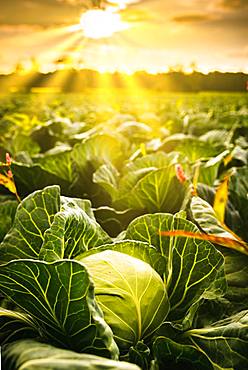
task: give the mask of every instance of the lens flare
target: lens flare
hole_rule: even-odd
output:
[[[98,9],[94,9],[83,13],[80,20],[80,24],[85,36],[92,39],[97,39],[111,37],[114,33],[122,31],[129,28],[129,25],[121,20],[120,14],[108,9],[104,10]]]

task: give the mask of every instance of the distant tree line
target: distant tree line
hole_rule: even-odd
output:
[[[0,92],[18,91],[29,92],[36,88],[55,88],[62,92],[81,92],[88,88],[104,88],[108,87],[119,88],[130,88],[130,86],[137,86],[141,88],[160,91],[186,91],[190,92],[205,91],[235,91],[237,92],[246,91],[248,86],[248,74],[242,73],[230,73],[212,72],[206,75],[196,71],[190,74],[185,74],[182,72],[175,72],[163,73],[152,75],[144,71],[140,71],[130,76],[125,75],[118,72],[102,74],[96,71],[87,69],[81,70],[66,69],[46,74],[38,72],[34,72],[26,74],[20,74],[0,75]]]

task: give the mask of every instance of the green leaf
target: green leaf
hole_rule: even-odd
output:
[[[36,324],[32,319],[32,317],[23,313],[13,311],[1,308],[0,309],[0,347],[7,343],[15,341],[19,339],[30,338],[34,338],[39,336],[39,333],[37,329]]]
[[[178,343],[174,340],[167,336],[167,332],[165,332],[164,336],[160,335],[154,342],[153,347],[154,356],[156,360],[156,364],[158,365],[158,369],[164,369],[165,363],[167,369],[184,370],[194,370],[198,369],[205,370],[214,370],[207,358],[193,346],[190,344]]]
[[[70,197],[70,198],[62,196],[60,197],[61,201],[61,205],[66,204],[71,201],[74,203],[84,211],[91,219],[95,220],[95,218],[93,210],[91,206],[91,202],[89,199],[73,198]]]
[[[205,184],[212,186],[213,186],[216,179],[217,179],[218,175],[219,168],[224,159],[227,155],[229,153],[228,149],[217,156],[210,159],[205,163],[202,163],[200,168],[200,172],[198,181]]]
[[[243,224],[244,222],[242,221],[238,211],[230,201],[229,199],[226,206],[225,215],[225,222],[228,227],[233,231],[239,235],[241,236],[242,234],[242,229],[244,229]],[[215,195],[215,190],[214,188],[204,184],[200,183],[197,186],[197,192],[198,196],[207,202],[213,207]]]
[[[31,155],[35,155],[36,154],[40,151],[40,147],[39,146],[35,141],[31,139],[29,135],[25,134],[22,133],[23,129],[23,128],[19,129],[15,128],[15,132],[11,135],[11,141],[10,138],[5,138],[5,140],[3,140],[3,145],[5,149],[5,151],[10,153],[15,157],[19,154],[23,152],[27,152]]]
[[[213,294],[211,298],[215,298],[224,292],[225,288],[224,271],[224,259],[222,255],[211,243],[190,238],[176,237],[166,237],[161,235],[161,231],[185,230],[193,232],[198,232],[197,227],[187,220],[167,214],[160,213],[141,216],[131,222],[127,229],[125,238],[147,242],[152,245],[165,257],[166,261],[165,278],[167,283],[167,287],[171,308],[169,316],[170,320],[183,320],[192,306],[201,300],[204,295],[208,292],[210,299],[210,292]],[[217,291],[213,283],[217,277],[219,282]]]
[[[16,260],[0,266],[0,291],[12,300],[28,314],[38,323],[39,331],[43,337],[48,339],[53,343],[61,347],[75,350],[81,352],[95,353],[114,358],[118,358],[118,350],[113,338],[111,330],[105,322],[102,314],[95,301],[93,284],[84,265],[77,261],[65,260],[55,262],[50,264],[45,262],[33,260]]]
[[[173,213],[179,211],[185,194],[185,189],[183,185],[179,182],[175,176],[175,171],[174,166],[155,170],[145,175],[142,179],[138,181],[131,191],[127,195],[128,206],[134,208],[141,209],[145,209],[149,212],[157,212],[161,211]]]
[[[197,196],[193,196],[191,200],[190,208],[192,213],[193,218],[205,233],[209,234],[213,234],[217,236],[223,237],[230,238],[235,240],[236,238],[229,232],[225,229],[221,223],[217,218],[215,211],[209,203]]]
[[[111,197],[113,199],[115,199],[117,194],[118,182],[119,174],[115,167],[110,163],[109,164],[105,164],[99,167],[95,173],[94,171],[93,178],[93,182],[96,183],[104,188]]]
[[[232,134],[233,133],[228,130],[220,129],[216,129],[208,131],[207,132],[199,137],[200,140],[206,142],[210,147],[213,145],[221,145],[225,146],[230,143],[231,138]]]
[[[151,127],[144,123],[143,122],[133,121],[128,120],[120,124],[117,130],[119,132],[122,134],[127,137],[131,137],[133,142],[139,142],[145,140],[152,137],[153,135],[153,131]]]
[[[115,339],[122,353],[127,353],[130,347],[142,339],[149,340],[151,336],[162,323],[166,317],[169,309],[169,304],[166,290],[163,281],[157,272],[148,264],[138,259],[116,251],[110,250],[106,250],[80,259],[87,267],[93,279],[95,286],[96,299],[104,313],[104,318],[113,331]]]
[[[3,347],[2,358],[4,368],[10,370],[22,369],[23,370],[100,370],[141,370],[138,366],[129,363],[110,360],[105,358],[87,354],[82,354],[67,350],[57,348],[47,344],[34,341],[35,340],[22,340]]]
[[[70,195],[70,183],[62,178],[49,171],[44,169],[41,165],[37,164],[28,164],[16,162],[13,162],[11,166],[12,172],[13,172],[16,185],[18,192],[19,196],[25,196],[35,191],[43,188],[50,185],[50,186],[55,185],[60,185],[63,195]]]
[[[13,259],[24,258],[40,258],[48,261],[52,261],[64,258],[71,258],[87,249],[111,242],[111,238],[102,229],[95,219],[88,200],[60,197],[60,192],[59,187],[54,186],[43,189],[32,194],[22,201],[17,210],[15,221],[12,228],[0,246],[2,252],[1,261],[7,262]]]
[[[38,164],[45,170],[49,172],[66,181],[71,184],[76,180],[77,174],[75,169],[75,165],[72,160],[71,149],[64,150],[63,147],[60,152],[49,154],[47,153],[33,158],[34,163]]]
[[[89,176],[88,167],[89,164],[95,170],[103,164],[111,163],[118,166],[121,162],[123,157],[123,144],[119,137],[113,135],[101,134],[95,134],[82,142],[82,143],[75,145],[73,149],[72,154],[73,159],[76,164],[79,171],[83,177]]]
[[[193,345],[206,354],[207,357],[214,367],[220,367],[226,369],[245,369],[248,365],[247,347],[248,345],[248,311],[243,311],[224,320],[216,322],[215,324],[208,328],[190,330],[184,334],[190,341]]]
[[[246,241],[248,241],[248,232],[247,223],[244,221],[247,219],[248,207],[248,196],[247,198],[248,190],[248,184],[247,180],[248,176],[248,167],[246,167],[235,169],[230,179],[229,186],[229,198],[235,207],[239,212],[243,223],[241,232]]]
[[[93,218],[89,217],[83,209],[77,205],[77,203],[72,199],[63,197],[63,203],[60,211],[55,216],[51,226],[44,234],[44,241],[41,247],[39,258],[50,262],[65,258],[73,258],[86,250],[111,242],[111,238],[107,235]]]
[[[0,196],[0,242],[2,241],[4,237],[10,229],[12,225],[18,203],[16,200],[7,196]]]
[[[182,370],[187,363],[192,365],[191,369],[199,368],[202,369],[242,370],[247,368],[248,364],[247,350],[248,344],[248,311],[243,311],[224,320],[219,321],[210,326],[204,328],[188,330],[183,332],[178,330],[169,323],[160,328],[157,334],[157,338],[154,343],[154,348],[155,356],[161,361],[169,360],[176,363],[177,359],[182,359]]]
[[[57,141],[61,138],[65,124],[60,116],[60,118],[59,119],[53,118],[53,120],[50,120],[45,123],[45,125],[36,125],[36,127],[32,130],[31,135],[32,139],[36,141],[44,152],[47,151],[55,146]]]
[[[140,158],[135,159],[137,160],[127,162],[124,168],[124,172],[128,174],[130,174],[130,172],[135,172],[143,168],[143,169],[148,168],[156,168],[156,169],[168,167],[175,159],[177,155],[176,153],[170,153],[168,154],[161,151],[158,151],[158,152],[151,154],[146,155]]]
[[[200,159],[205,158],[209,158],[214,157],[220,153],[223,149],[224,148],[218,148],[218,146],[210,145],[209,144],[204,142],[197,138],[187,138],[176,147],[176,151],[178,151],[188,158],[191,163],[193,163]]]
[[[193,136],[180,134],[176,134],[169,137],[165,139],[163,144],[160,149],[167,152],[176,151],[182,154],[187,157],[190,162],[194,162],[199,159],[206,158],[210,158],[220,153],[219,149],[213,145],[211,146],[207,143]]]
[[[149,212],[162,211],[160,210],[175,212],[179,210],[184,196],[185,191],[184,187],[176,178],[176,173],[174,167],[170,165],[176,160],[177,154],[173,153],[170,155],[160,152],[159,152],[136,159],[134,162],[128,161],[124,170],[124,175],[120,180],[119,185],[119,189],[115,203],[116,207],[123,209],[129,207],[135,209],[145,209]],[[174,196],[170,196],[173,188]]]
[[[149,347],[141,341],[137,343],[136,346],[130,348],[128,355],[129,359],[129,361],[138,365],[143,369],[141,370],[148,370],[149,368],[151,352]]]
[[[58,186],[52,186],[35,192],[26,197],[18,206],[13,226],[0,245],[0,262],[2,263],[10,261],[13,259],[26,258],[38,258],[41,246],[44,241],[44,234],[47,229],[51,227],[55,214],[59,211],[60,205],[60,190]]]
[[[243,241],[224,224],[221,223],[217,218],[217,216],[214,210],[209,203],[205,201],[197,196],[193,196],[191,200],[190,208],[191,210],[192,216],[201,229],[210,236],[216,237],[216,243],[238,251],[245,254],[248,254],[247,246],[245,242]],[[222,238],[226,238],[226,240],[224,239],[221,241],[221,237]],[[218,242],[217,237],[219,237],[220,239]]]
[[[235,251],[227,250],[223,251],[225,258],[225,271],[228,287],[225,297],[228,301],[228,304],[226,310],[228,315],[235,313],[242,310],[247,309],[248,295],[248,257],[242,254]]]
[[[215,300],[206,300],[201,305],[196,314],[193,327],[202,327],[207,326],[216,321],[227,318],[243,310],[247,310],[248,294],[248,257],[238,252],[221,248],[225,258],[225,274],[227,282],[227,290],[224,296]]]
[[[119,233],[126,229],[126,228],[131,221],[135,218],[143,213],[139,210],[131,209],[126,209],[122,211],[119,211],[111,207],[106,206],[102,206],[94,209],[94,214],[96,218],[98,223],[104,228],[111,237],[117,237]]]

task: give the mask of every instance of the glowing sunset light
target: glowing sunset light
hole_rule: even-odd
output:
[[[97,39],[111,37],[114,33],[122,31],[129,28],[129,25],[121,20],[121,17],[119,13],[114,12],[109,9],[104,10],[98,9],[94,9],[83,13],[80,20],[80,24],[85,36],[92,39]]]
[[[179,70],[187,74],[197,71],[206,74],[213,71],[232,72],[248,72],[247,58],[248,54],[247,37],[248,23],[246,17],[248,0],[189,0],[185,3],[181,0],[168,1],[150,0],[14,0],[1,2],[0,31],[0,74],[11,74],[17,71],[20,76],[36,71],[47,73],[63,69],[90,69],[109,72],[120,72],[128,70],[128,74],[146,70],[149,74],[156,74]],[[37,63],[34,69],[33,60]]]
[[[125,9],[127,6],[128,5],[133,3],[137,3],[141,0],[109,0],[109,2],[118,6],[120,10],[121,9]]]

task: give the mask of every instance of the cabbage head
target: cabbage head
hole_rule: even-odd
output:
[[[114,337],[122,353],[125,353],[128,349],[139,341],[148,339],[163,322],[167,315],[169,310],[169,304],[166,289],[164,283],[159,275],[148,263],[123,253],[115,251],[107,250],[86,257],[81,260],[86,266],[91,275],[94,282],[96,299],[104,314],[104,318],[111,328],[114,334]]]

